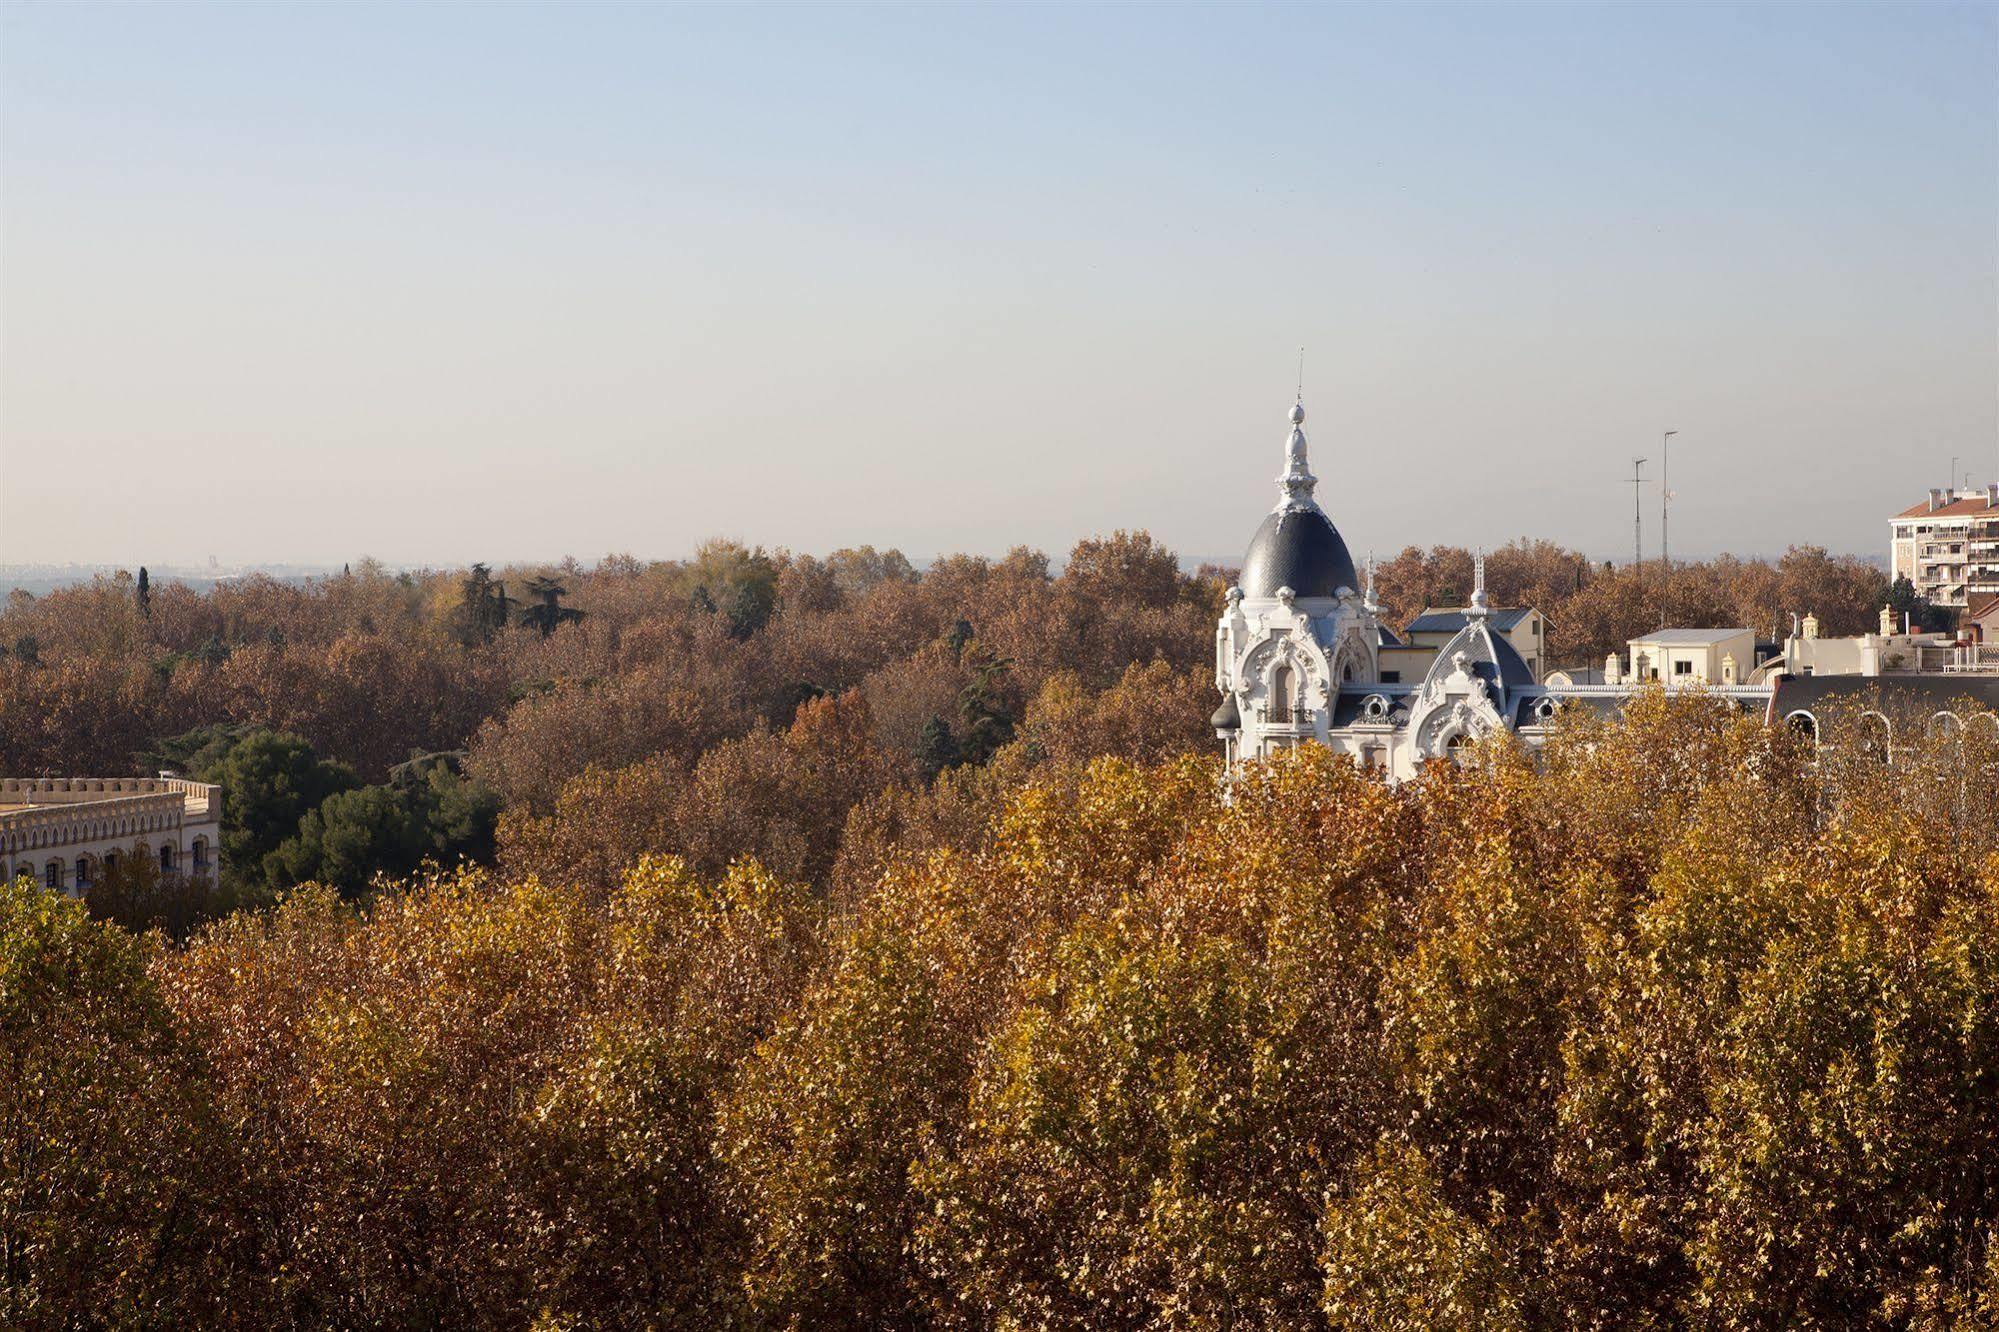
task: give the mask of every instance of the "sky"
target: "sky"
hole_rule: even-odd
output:
[[[1082,536],[1141,527],[1185,555],[1234,557],[1272,502],[1300,354],[1318,497],[1358,553],[1538,537],[1623,561],[1632,552],[1632,457],[1646,455],[1645,546],[1657,550],[1661,432],[1670,429],[1673,554],[1776,553],[1796,542],[1879,556],[1890,515],[1960,471],[1999,480],[1999,6],[1249,7],[82,6],[12,2],[0,9],[0,563],[464,562],[683,556],[710,536],[816,553],[866,543],[924,556],[1031,545],[1059,555]]]

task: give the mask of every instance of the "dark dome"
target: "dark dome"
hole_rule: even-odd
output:
[[[1469,669],[1504,695],[1511,696],[1536,684],[1532,670],[1504,635],[1493,632],[1488,621],[1481,619],[1468,624],[1440,650],[1430,672],[1441,677],[1454,669],[1453,660],[1460,651],[1466,656]]]
[[[1241,719],[1239,707],[1234,693],[1230,692],[1211,717],[1211,726],[1218,731],[1236,731],[1240,729]]]
[[[1357,588],[1360,584],[1348,546],[1328,518],[1317,508],[1287,508],[1269,513],[1257,531],[1246,554],[1239,584],[1246,598],[1274,598],[1280,588],[1288,587],[1300,598],[1331,598],[1342,588]]]

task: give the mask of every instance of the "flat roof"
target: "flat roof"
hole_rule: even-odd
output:
[[[1710,645],[1753,633],[1749,628],[1732,628],[1694,629],[1665,629],[1646,635],[1633,637],[1630,642],[1648,644],[1683,645]]]

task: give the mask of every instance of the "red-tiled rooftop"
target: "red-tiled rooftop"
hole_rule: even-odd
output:
[[[1932,517],[1967,516],[1999,512],[1984,496],[1962,498],[1931,510],[1927,501],[1921,502],[1894,516],[1898,519]]]

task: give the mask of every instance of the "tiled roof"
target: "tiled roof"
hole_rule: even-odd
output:
[[[1427,608],[1405,627],[1404,633],[1455,633],[1465,627],[1468,622],[1464,610]],[[1531,613],[1531,608],[1493,609],[1490,615],[1490,623],[1499,632],[1509,632]]]
[[[1938,517],[1964,517],[1999,514],[1999,509],[1991,505],[1984,496],[1959,499],[1934,509],[1930,508],[1927,501],[1920,502],[1893,517],[1897,519],[1914,519]]]

